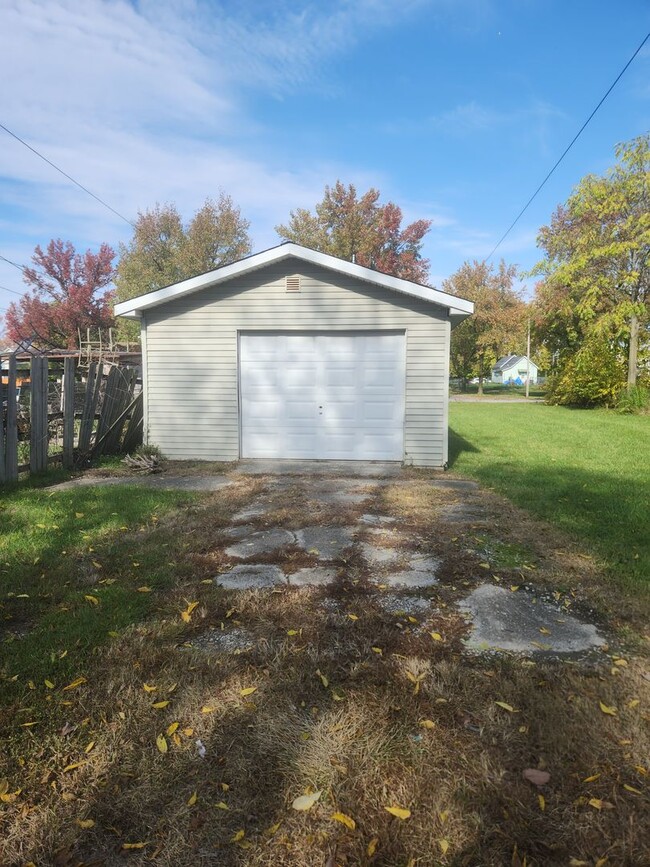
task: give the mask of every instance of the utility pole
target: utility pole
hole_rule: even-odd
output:
[[[531,323],[530,316],[528,320],[527,341],[527,373],[525,395],[527,400],[529,397],[530,370],[530,345]]]

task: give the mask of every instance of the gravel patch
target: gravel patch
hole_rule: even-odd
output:
[[[213,629],[193,638],[183,646],[211,653],[240,653],[252,649],[256,643],[254,636],[244,629],[236,627],[228,630]]]

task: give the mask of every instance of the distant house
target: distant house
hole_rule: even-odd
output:
[[[494,383],[520,385],[525,384],[529,374],[531,384],[537,383],[538,375],[538,367],[532,360],[528,360],[526,356],[512,354],[499,359],[491,371],[491,381]]]

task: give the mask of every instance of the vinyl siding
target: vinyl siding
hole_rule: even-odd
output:
[[[447,461],[447,404],[450,325],[446,310],[431,303],[335,273],[315,265],[289,260],[266,267],[241,278],[169,302],[144,312],[146,340],[143,345],[145,377],[145,412],[147,441],[156,444],[169,458],[233,461],[239,459],[238,332],[251,330],[344,331],[393,330],[406,332],[406,366],[404,462],[424,466],[441,466]],[[301,274],[301,291],[286,292],[285,275]]]

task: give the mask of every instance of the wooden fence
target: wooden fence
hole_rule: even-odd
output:
[[[2,407],[0,413],[0,484],[16,481],[20,472],[28,470],[32,473],[44,472],[50,463],[60,460],[66,469],[81,465],[102,454],[114,454],[131,451],[142,442],[143,400],[136,367],[123,367],[103,362],[92,362],[87,369],[79,370],[75,356],[63,358],[63,368],[52,369],[47,355],[33,355],[29,363],[29,372],[25,369],[19,370],[15,354],[2,357]]]

